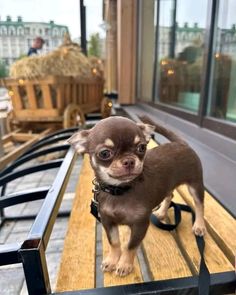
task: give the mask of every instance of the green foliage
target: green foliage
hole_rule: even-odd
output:
[[[7,67],[4,61],[0,60],[0,78],[7,77],[8,76],[8,72]]]
[[[18,60],[22,60],[20,59],[24,58],[28,56],[25,54],[20,54],[20,56],[16,59]]]
[[[99,33],[95,33],[90,36],[90,39],[88,43],[89,43],[88,54],[89,56],[93,56],[100,57],[101,55],[101,45]]]

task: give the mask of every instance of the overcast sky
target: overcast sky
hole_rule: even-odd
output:
[[[0,15],[2,20],[5,20],[7,15],[11,15],[12,19],[16,19],[18,15],[22,16],[24,21],[48,22],[53,19],[57,24],[67,25],[68,26],[73,39],[80,36],[80,29],[79,0],[0,0]],[[102,0],[84,0],[87,10],[87,38],[91,33],[98,32],[104,36],[104,32],[99,26],[102,22]]]

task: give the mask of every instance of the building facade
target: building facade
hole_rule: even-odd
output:
[[[29,48],[32,44],[34,38],[38,36],[42,37],[46,41],[41,52],[47,52],[53,49],[61,44],[65,33],[68,32],[68,27],[66,26],[55,24],[53,20],[48,23],[34,22],[24,22],[20,15],[16,21],[12,20],[10,16],[7,16],[6,20],[0,20],[0,59],[4,61],[6,65],[9,65],[21,56],[27,54]]]

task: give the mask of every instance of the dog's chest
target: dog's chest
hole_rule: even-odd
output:
[[[134,200],[133,201],[128,198],[124,196],[119,196],[117,197],[109,197],[105,199],[103,199],[100,203],[99,209],[101,216],[117,224],[122,224],[129,225],[135,223],[144,219],[147,218],[148,214],[147,210],[143,205],[139,203]]]

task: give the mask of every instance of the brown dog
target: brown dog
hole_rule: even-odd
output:
[[[97,199],[102,223],[106,231],[110,247],[110,253],[104,260],[102,264],[103,271],[111,271],[116,270],[117,275],[124,276],[131,272],[136,251],[147,231],[152,210],[161,203],[160,207],[156,214],[161,218],[165,217],[174,189],[181,184],[187,184],[194,199],[196,210],[196,219],[192,229],[196,235],[202,235],[206,232],[203,215],[203,207],[204,191],[201,162],[195,152],[182,140],[172,132],[156,124],[146,117],[140,119],[149,124],[135,123],[127,118],[119,117],[111,117],[100,121],[91,129],[78,132],[71,137],[69,141],[79,153],[89,153],[91,164],[94,170],[99,189]],[[168,138],[171,142],[146,151],[146,146],[154,130]],[[129,226],[131,230],[129,242],[125,250],[121,252],[118,228],[120,224]]]

